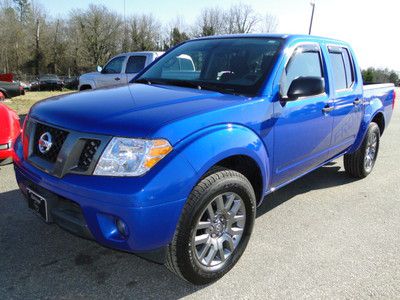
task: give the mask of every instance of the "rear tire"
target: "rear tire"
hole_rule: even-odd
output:
[[[364,178],[369,175],[372,171],[376,161],[379,149],[380,135],[380,131],[379,127],[376,123],[372,122],[369,125],[368,129],[361,146],[356,152],[349,154],[344,155],[344,166],[345,170],[351,177],[358,178]]]
[[[255,218],[256,197],[252,186],[245,176],[233,170],[218,168],[208,173],[196,186],[192,191],[184,207],[172,243],[168,246],[166,264],[167,268],[185,280],[198,285],[210,283],[219,279],[235,265],[243,253],[250,238]]]

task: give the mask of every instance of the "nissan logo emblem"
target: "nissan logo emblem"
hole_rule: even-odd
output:
[[[38,141],[38,147],[39,151],[43,154],[47,153],[51,148],[52,146],[52,137],[50,133],[48,132],[44,132],[40,137]]]

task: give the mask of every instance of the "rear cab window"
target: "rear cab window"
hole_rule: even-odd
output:
[[[333,76],[333,81],[336,91],[344,91],[348,89],[351,89],[354,84],[355,80],[355,76],[354,65],[351,55],[349,51],[346,47],[332,46],[328,47],[332,70]]]
[[[286,96],[292,81],[300,77],[306,77],[310,76],[315,77],[320,77],[324,78],[324,74],[322,64],[322,57],[319,45],[315,44],[310,45],[301,45],[296,48],[288,62],[283,72],[280,82],[280,92],[282,96]]]

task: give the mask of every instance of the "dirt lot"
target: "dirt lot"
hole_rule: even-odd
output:
[[[157,299],[188,297],[201,299],[224,298],[280,298],[325,298],[346,299],[353,298],[400,299],[400,162],[398,158],[400,146],[400,108],[397,104],[391,124],[383,135],[377,164],[373,173],[364,180],[352,180],[344,172],[341,159],[317,170],[267,197],[259,210],[254,232],[246,251],[236,267],[222,279],[209,286],[195,287],[185,283],[166,270],[163,266],[150,263],[133,255],[104,248],[95,243],[73,236],[54,225],[48,226],[29,211],[15,181],[12,166],[0,167],[0,299],[35,299],[39,298],[60,299],[95,298],[108,299],[113,298],[136,299],[152,298]]]

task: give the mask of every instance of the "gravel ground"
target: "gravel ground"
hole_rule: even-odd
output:
[[[400,299],[400,192],[398,187],[400,176],[400,162],[398,158],[400,146],[400,114],[398,106],[392,121],[382,139],[378,161],[372,175],[363,180],[357,181],[348,178],[344,172],[341,159],[315,171],[267,197],[259,210],[255,230],[245,253],[235,268],[217,283],[197,288],[180,280],[162,266],[148,262],[133,255],[104,248],[95,243],[74,236],[53,225],[46,225],[28,210],[15,181],[12,166],[0,167],[0,299],[18,298],[22,299],[53,298],[69,299],[86,298],[158,298],[275,298],[373,298]]]

